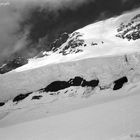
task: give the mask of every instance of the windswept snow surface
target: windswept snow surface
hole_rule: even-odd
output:
[[[133,91],[132,90],[132,94],[124,98],[112,100],[105,102],[106,98],[102,99],[102,103],[77,110],[49,117],[16,125],[4,128],[0,128],[0,139],[7,140],[47,140],[45,139],[52,140],[107,140],[139,140],[140,131],[140,120],[139,122],[140,114],[140,108],[139,110],[140,102],[140,95],[139,93],[140,87]],[[9,117],[15,117],[21,113],[17,112]],[[27,111],[26,114],[22,117],[26,117]],[[28,112],[29,113],[32,111],[30,110]]]

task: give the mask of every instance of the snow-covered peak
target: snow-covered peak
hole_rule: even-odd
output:
[[[69,34],[66,33],[60,36],[66,35],[65,40],[65,42],[63,38],[64,43],[58,47],[55,44],[51,52],[53,53],[65,55],[74,54],[82,52],[86,53],[88,49],[88,53],[92,52],[92,57],[108,55],[108,53],[113,55],[114,54],[120,54],[121,52],[125,53],[130,52],[134,50],[138,47],[140,40],[140,13],[140,9],[127,13],[123,14],[120,16],[97,22],[86,26],[82,28],[77,30],[71,34],[67,35]],[[56,42],[62,39],[59,39],[54,42]],[[102,53],[100,55],[100,52],[104,52]]]
[[[31,69],[50,64],[58,63],[62,63],[70,61],[75,61],[88,58],[96,57],[100,57],[125,54],[136,52],[140,51],[139,43],[140,45],[140,38],[139,34],[140,30],[139,25],[140,27],[140,22],[139,17],[140,9],[124,14],[123,14],[123,15],[94,23],[77,30],[74,32],[70,34],[65,33],[60,36],[60,38],[55,40],[56,41],[52,43],[52,50],[48,52],[42,52],[42,56],[40,58],[36,57],[32,59],[30,59],[28,64],[16,69],[16,72]],[[134,38],[132,39],[128,39],[129,37]],[[124,26],[122,29],[122,25]]]

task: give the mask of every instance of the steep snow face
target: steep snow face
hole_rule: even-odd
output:
[[[78,60],[88,58],[100,57],[114,55],[119,55],[127,53],[138,52],[140,51],[140,47],[139,46],[140,42],[140,38],[139,34],[140,30],[140,17],[139,15],[140,11],[138,8],[138,10],[127,13],[122,15],[118,17],[110,18],[110,19],[94,23],[78,30],[69,35],[66,33],[62,34],[59,39],[55,39],[57,40],[51,44],[53,47],[51,51],[47,52],[41,52],[42,56],[41,58],[36,57],[32,59],[30,59],[28,64],[15,70],[18,72],[26,70],[31,69],[50,64],[59,63]]]

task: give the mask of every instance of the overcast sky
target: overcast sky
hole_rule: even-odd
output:
[[[0,0],[0,62],[8,57],[13,54],[17,52],[24,52],[24,55],[31,56],[35,54],[38,49],[38,42],[41,38],[46,37],[48,44],[56,38],[63,32],[67,32],[69,33],[88,24],[95,22],[95,21],[114,16],[122,13],[122,12],[136,8],[140,4],[139,0],[8,0]]]

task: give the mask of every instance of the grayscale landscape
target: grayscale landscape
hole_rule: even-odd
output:
[[[115,5],[111,3],[107,6],[103,7],[99,4],[104,4],[106,0],[92,1],[77,0],[73,6],[73,0],[57,2],[59,1],[42,1],[39,3],[36,1],[29,2],[23,1],[20,4],[14,0],[8,3],[1,2],[0,12],[2,8],[7,8],[12,5],[11,15],[15,20],[1,13],[0,17],[4,15],[5,19],[0,24],[0,31],[8,31],[0,35],[1,48],[0,60],[0,139],[5,140],[88,140],[140,140],[140,13],[139,2],[135,0],[132,4],[129,0],[122,0],[118,1],[118,9],[109,8],[107,13],[105,9]],[[98,10],[97,17],[93,13]],[[82,11],[80,7],[86,7]],[[6,24],[2,24],[6,21],[10,22]],[[24,10],[27,5],[27,11]]]

